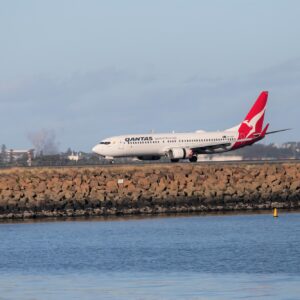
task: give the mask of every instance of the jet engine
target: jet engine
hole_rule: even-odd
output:
[[[168,154],[171,160],[183,159],[187,158],[191,158],[193,155],[193,151],[191,149],[179,148],[173,148],[169,150]]]

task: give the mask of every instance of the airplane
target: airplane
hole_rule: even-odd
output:
[[[263,139],[268,135],[289,130],[285,129],[273,131],[268,131],[269,125],[263,126],[268,96],[268,91],[263,91],[259,96],[243,122],[234,127],[223,131],[211,132],[206,132],[202,130],[198,130],[194,132],[182,133],[138,134],[116,136],[105,139],[93,147],[92,151],[97,154],[111,161],[115,158],[126,157],[133,157],[142,160],[158,160],[162,157],[166,157],[170,158],[171,162],[178,162],[182,159],[187,159],[191,162],[197,162],[198,155],[221,153],[235,150],[247,146],[249,146]]]

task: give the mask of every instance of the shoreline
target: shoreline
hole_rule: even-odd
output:
[[[149,220],[169,218],[178,218],[201,217],[220,217],[224,216],[228,217],[233,216],[265,215],[268,215],[273,218],[273,210],[266,209],[264,210],[251,210],[229,211],[207,212],[174,213],[147,214],[121,215],[111,215],[89,216],[62,217],[42,217],[30,218],[0,219],[0,225],[11,224],[29,224],[55,222],[112,222],[143,220]],[[300,208],[296,209],[279,209],[279,215],[292,214],[300,214]]]

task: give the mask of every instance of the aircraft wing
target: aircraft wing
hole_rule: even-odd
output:
[[[233,146],[231,145],[233,144],[229,142],[221,142],[217,143],[212,143],[198,147],[191,147],[191,151],[192,150],[196,153],[200,153],[204,151],[214,150],[219,149],[225,149],[226,151],[226,147]],[[251,142],[259,140],[260,136],[257,136],[259,137],[240,139],[236,140],[233,143],[239,143]]]
[[[229,146],[231,146],[231,143],[227,142],[221,142],[217,143],[212,143],[208,144],[198,147],[191,147],[191,151],[192,150],[196,153],[209,150],[224,149]]]

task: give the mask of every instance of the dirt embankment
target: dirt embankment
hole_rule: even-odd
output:
[[[218,164],[214,165],[196,164],[124,166],[85,168],[70,168],[16,169],[0,171],[0,219],[15,218],[73,216],[88,216],[126,214],[149,214],[164,213],[230,211],[278,208],[300,208],[300,164],[289,164],[234,165]]]

